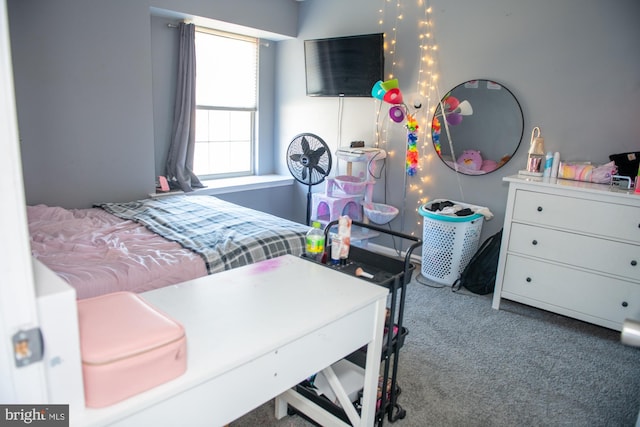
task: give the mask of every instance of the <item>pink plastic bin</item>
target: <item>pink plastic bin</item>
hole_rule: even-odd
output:
[[[134,293],[128,292],[118,292],[78,301],[78,306],[81,352],[86,406],[95,408],[104,407],[123,400],[182,375],[187,368],[186,338],[183,326],[147,303]]]

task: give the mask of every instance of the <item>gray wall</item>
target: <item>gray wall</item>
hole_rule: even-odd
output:
[[[261,154],[273,152],[274,171],[289,175],[283,156],[291,138],[301,132],[313,132],[324,138],[333,149],[352,140],[374,141],[377,104],[371,99],[354,99],[316,98],[305,97],[303,39],[386,31],[390,28],[378,25],[380,2],[349,0],[347,14],[342,0],[235,0],[188,1],[168,0],[8,0],[8,4],[27,202],[84,207],[97,200],[130,200],[151,191],[164,154],[155,149],[155,141],[162,141],[168,125],[163,119],[170,109],[171,90],[162,83],[174,71],[156,68],[164,61],[156,54],[172,47],[171,43],[155,37],[162,30],[166,38],[170,31],[152,20],[150,9],[199,15],[298,38],[270,43],[266,66],[276,72],[275,82],[261,82],[262,113],[273,118],[273,129],[261,129]],[[524,167],[529,136],[533,126],[541,126],[548,150],[559,151],[566,160],[605,163],[609,154],[639,149],[640,127],[640,58],[637,54],[639,3],[634,0],[570,0],[533,2],[505,0],[470,1],[431,0],[436,40],[439,44],[438,63],[443,93],[467,79],[490,78],[505,84],[520,101],[525,117],[524,141],[514,159],[498,172],[480,177],[457,176],[436,157],[431,146],[420,149],[424,168],[417,178],[407,178],[404,172],[405,130],[400,126],[389,126],[389,150],[397,153],[387,164],[387,179],[376,186],[374,201],[383,201],[404,209],[404,216],[391,223],[395,230],[421,235],[420,218],[416,211],[422,197],[451,199],[488,206],[497,217],[484,225],[485,234],[498,229],[502,223],[507,190],[501,178]],[[418,71],[417,28],[413,18],[424,14],[410,2],[404,2],[404,19],[398,29],[398,64],[396,73],[404,93],[411,93]],[[282,204],[293,203],[286,216],[304,222],[307,187],[296,184],[289,200],[281,194]],[[334,172],[343,172],[345,167],[338,162]],[[322,192],[323,184],[313,188]]]
[[[405,208],[403,232],[421,235],[420,215],[416,212],[421,197],[452,199],[489,207],[496,217],[483,225],[484,236],[502,227],[508,189],[501,179],[524,168],[531,129],[540,125],[548,150],[559,151],[565,160],[606,163],[610,154],[640,149],[640,57],[638,53],[640,3],[635,0],[569,0],[533,2],[506,0],[471,1],[431,0],[441,79],[440,89],[443,94],[465,80],[485,78],[497,80],[509,88],[521,103],[525,122],[523,142],[513,160],[497,172],[481,177],[459,176],[437,159],[431,145],[421,151],[424,168],[417,178],[407,178],[407,188],[413,185],[423,191],[422,195],[410,190],[404,197],[404,154],[406,137],[401,126],[389,126],[395,136],[389,139],[389,148],[398,153],[387,165],[387,203]],[[305,95],[302,39],[385,31],[390,31],[389,25],[380,27],[378,10],[383,3],[366,0],[351,0],[347,5],[358,14],[345,13],[345,3],[340,0],[306,0],[301,7],[299,20],[300,30],[298,40],[280,42],[278,93],[278,134],[282,144],[278,159],[291,137],[302,131],[315,132],[334,148],[338,146],[338,100],[309,98]],[[411,2],[402,2],[404,19],[398,27],[398,64],[396,71],[403,93],[411,93],[417,78],[417,31],[415,17],[425,15]],[[344,104],[341,135],[343,144],[360,138],[372,144],[375,134],[375,101],[346,98]],[[298,205],[297,218],[304,218],[304,187],[297,186]],[[399,217],[391,223],[395,230],[401,231],[402,221]],[[384,195],[376,188],[377,201],[383,201]],[[281,160],[279,168],[284,174],[286,166]]]
[[[27,202],[59,204],[70,207],[88,206],[94,200],[130,200],[154,189],[152,107],[151,98],[149,8],[145,2],[130,2],[126,0],[85,2],[81,1],[61,0],[57,1],[9,1],[8,5],[19,125]]]
[[[28,204],[43,203],[68,207],[87,207],[97,201],[122,201],[143,197],[154,190],[156,175],[165,155],[166,131],[170,130],[173,90],[163,84],[175,71],[156,67],[160,53],[175,47],[168,35],[178,33],[165,27],[160,31],[157,20],[152,27],[151,12],[172,15],[177,10],[183,16],[196,15],[238,25],[250,26],[278,36],[295,36],[297,29],[297,3],[292,0],[272,0],[268,2],[211,0],[104,0],[87,2],[80,0],[8,0],[8,8],[26,198]],[[272,76],[260,93],[267,120],[273,120]],[[273,132],[268,125],[260,132],[262,150],[270,154]],[[267,161],[259,167],[262,174],[273,171],[271,157],[267,155]],[[267,58],[265,70],[273,74],[274,59]],[[154,132],[158,132],[159,150],[155,148]]]
[[[242,192],[233,192],[215,195],[219,198],[236,204],[276,215],[287,219],[291,214],[291,186],[279,186],[266,190],[250,190]]]

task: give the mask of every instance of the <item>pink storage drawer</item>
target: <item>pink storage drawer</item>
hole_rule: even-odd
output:
[[[185,331],[182,325],[156,309],[131,292],[118,292],[78,301],[79,328],[86,406],[95,408],[108,406],[182,375],[186,371],[187,360]]]

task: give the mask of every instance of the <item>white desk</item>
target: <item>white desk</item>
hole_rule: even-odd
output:
[[[363,406],[360,418],[353,425],[369,426],[374,424],[376,399],[387,289],[290,255],[278,258],[144,293],[144,299],[182,323],[186,330],[188,350],[188,367],[185,375],[105,409],[87,409],[71,417],[71,426],[101,426],[106,425],[129,426],[219,426],[230,422],[273,398],[285,393],[278,401],[276,411],[278,418],[286,415],[285,406],[289,402],[324,425],[346,425],[335,417],[317,409],[288,390],[309,376],[324,369],[364,345],[370,345],[367,360]],[[331,368],[324,373],[331,378]]]

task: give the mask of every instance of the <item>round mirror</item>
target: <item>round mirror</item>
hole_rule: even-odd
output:
[[[498,169],[511,159],[519,147],[524,132],[524,122],[522,110],[516,98],[505,86],[490,80],[471,80],[458,85],[445,95],[436,109],[432,121],[432,138],[436,151],[445,164],[458,172],[468,175],[478,175],[490,173]]]

